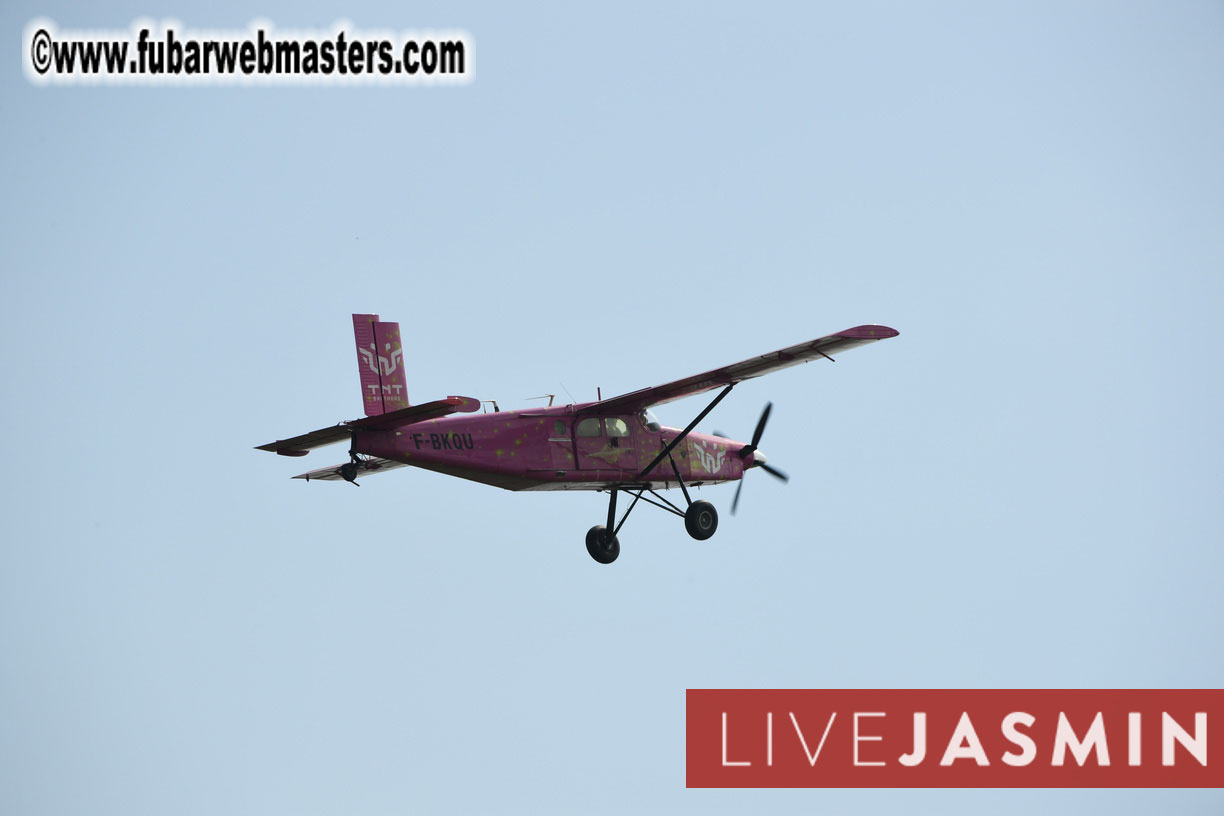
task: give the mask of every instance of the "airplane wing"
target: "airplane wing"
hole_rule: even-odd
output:
[[[352,431],[388,429],[441,417],[456,412],[470,413],[479,409],[479,401],[469,397],[450,396],[445,399],[408,407],[391,412],[342,423],[287,439],[259,446],[255,448],[289,456],[303,456],[313,449],[349,439]]]
[[[712,390],[815,359],[833,359],[833,355],[869,343],[897,336],[899,332],[886,326],[863,325],[716,369],[657,386],[643,389],[608,399],[588,406],[602,411],[634,411]]]
[[[358,467],[357,478],[406,466],[404,463],[382,458],[368,458],[361,461]],[[292,477],[296,479],[326,481],[333,481],[344,480],[340,473],[340,469],[346,462],[332,466],[318,469]]]

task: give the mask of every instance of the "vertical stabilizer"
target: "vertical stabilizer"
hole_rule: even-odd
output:
[[[374,416],[409,406],[399,325],[393,322],[380,322],[378,314],[353,314],[353,321],[365,415]]]
[[[399,324],[395,322],[374,322],[374,331],[379,357],[384,413],[409,407]]]

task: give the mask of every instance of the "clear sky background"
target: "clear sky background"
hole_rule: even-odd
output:
[[[3,6],[0,267],[4,543],[0,544],[0,811],[11,814],[399,814],[554,809],[570,812],[982,813],[1220,813],[1220,791],[689,791],[684,788],[684,689],[692,687],[1221,687],[1221,635],[1224,249],[1224,7],[1219,3],[641,4],[141,3],[14,2]],[[728,516],[733,486],[702,491],[724,514],[717,536],[698,544],[672,515],[639,509],[621,534],[622,558],[608,569],[587,557],[582,538],[607,510],[601,494],[516,494],[410,469],[347,485],[290,481],[291,474],[344,460],[341,446],[289,461],[251,447],[361,414],[350,314],[359,310],[401,322],[414,401],[462,393],[518,408],[545,391],[585,400],[654,384],[865,322],[896,326],[900,338],[743,384],[702,424],[747,439],[766,400],[776,405],[762,448],[793,477],[788,486],[752,472],[737,517]],[[43,14],[65,29],[126,27],[136,16],[175,17],[191,28],[239,28],[261,16],[284,28],[322,28],[343,17],[364,28],[464,28],[473,36],[476,79],[468,88],[33,88],[19,70],[20,29]],[[700,398],[662,407],[663,422],[682,427],[705,403]]]

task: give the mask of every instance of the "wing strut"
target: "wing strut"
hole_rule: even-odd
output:
[[[704,410],[700,412],[678,436],[674,439],[656,456],[654,460],[638,474],[638,479],[642,478],[665,458],[669,456],[671,452],[713,409],[734,387],[735,383],[730,383],[710,402]]]

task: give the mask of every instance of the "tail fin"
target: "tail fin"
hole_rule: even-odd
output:
[[[353,320],[365,414],[370,417],[409,407],[399,324],[391,322],[380,322],[378,314],[353,314]]]

